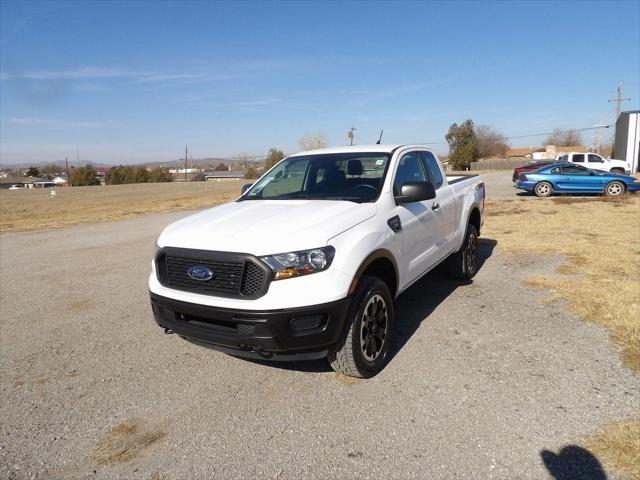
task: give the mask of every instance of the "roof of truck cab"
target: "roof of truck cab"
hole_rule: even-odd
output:
[[[308,155],[325,154],[348,153],[390,153],[398,148],[403,147],[429,148],[425,145],[416,145],[394,144],[371,144],[369,145],[358,145],[348,146],[332,147],[314,150],[304,151],[293,154],[288,156],[297,156]]]

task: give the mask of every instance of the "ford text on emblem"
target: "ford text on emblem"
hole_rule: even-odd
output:
[[[211,280],[214,276],[213,271],[209,268],[205,266],[199,265],[188,267],[187,274],[191,279],[198,281],[206,281]]]

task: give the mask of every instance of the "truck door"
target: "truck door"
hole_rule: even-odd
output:
[[[603,158],[597,154],[593,154],[589,153],[588,156],[588,168],[596,170],[605,171],[609,171],[608,166]]]
[[[435,199],[398,205],[392,213],[400,218],[400,229],[397,233],[400,237],[402,250],[401,261],[401,269],[404,274],[402,284],[403,286],[420,276],[435,264],[439,259],[438,241],[441,233],[436,218],[436,210],[432,209]],[[403,154],[397,164],[393,185],[393,193],[395,197],[400,194],[402,185],[406,182],[414,182],[427,181],[428,177],[418,152],[414,151]]]
[[[456,238],[456,200],[454,192],[446,183],[440,166],[434,155],[430,152],[421,150],[420,155],[422,160],[430,182],[435,186],[437,198],[432,207],[435,213],[434,218],[434,224],[437,228],[439,233],[436,244],[441,253],[440,259],[452,251]]]

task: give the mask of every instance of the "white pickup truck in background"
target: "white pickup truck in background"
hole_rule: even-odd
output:
[[[394,330],[393,299],[433,268],[446,260],[451,276],[467,281],[475,275],[478,265],[478,238],[483,221],[485,193],[482,178],[476,175],[447,178],[435,154],[420,145],[373,145],[335,148],[304,152],[285,158],[244,191],[236,201],[203,211],[168,226],[158,238],[149,284],[153,314],[159,326],[190,341],[237,356],[279,360],[328,358],[335,370],[355,377],[371,377],[385,367]]]
[[[592,153],[568,152],[556,157],[556,162],[568,162],[577,164],[590,169],[629,175],[631,172],[631,167],[626,161],[614,159],[607,159],[598,154]]]

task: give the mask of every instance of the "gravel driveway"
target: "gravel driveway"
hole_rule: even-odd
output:
[[[622,366],[605,330],[573,318],[558,304],[541,302],[540,294],[522,288],[520,281],[525,274],[552,269],[559,259],[505,257],[491,239],[483,241],[483,265],[473,284],[460,287],[436,273],[430,274],[397,299],[397,318],[402,327],[390,365],[374,379],[356,382],[336,376],[323,361],[275,365],[243,361],[192,345],[173,335],[164,335],[151,319],[146,282],[155,239],[163,226],[185,214],[150,215],[127,221],[79,226],[53,231],[0,235],[1,338],[0,478],[139,479],[250,478],[515,479],[584,478],[558,476],[572,467],[560,453],[561,448],[576,444],[608,422],[629,416],[640,403],[640,381]],[[592,473],[593,463],[582,463],[585,473]],[[543,455],[555,476],[546,469]]]
[[[480,173],[485,182],[488,200],[514,200],[527,195],[524,191],[515,189],[512,180],[512,170],[506,170],[504,171],[500,171]],[[472,174],[475,172],[468,172]]]

